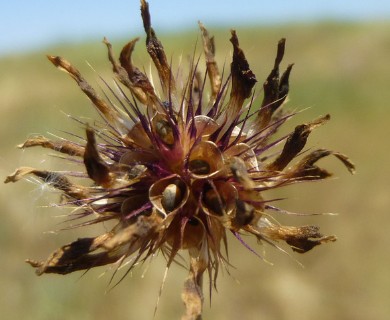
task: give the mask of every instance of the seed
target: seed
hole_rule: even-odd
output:
[[[204,160],[200,159],[194,159],[189,162],[189,170],[193,173],[199,175],[205,175],[210,173],[210,167],[209,163]]]
[[[164,190],[162,194],[162,205],[165,210],[167,213],[171,212],[177,208],[177,207],[180,203],[182,199],[182,193],[179,187],[175,184],[169,184]]]
[[[224,199],[219,196],[218,195],[212,188],[205,193],[204,200],[204,202],[208,208],[218,215],[223,216],[225,207],[225,203]]]
[[[147,169],[144,165],[138,164],[137,164],[132,167],[131,168],[128,174],[129,174],[129,178],[131,178],[132,179],[137,177],[144,173]]]
[[[191,226],[198,226],[199,224],[199,220],[198,220],[194,218],[190,218],[188,222]]]
[[[253,206],[237,198],[236,203],[236,212],[235,221],[240,227],[249,224],[252,220],[254,216],[254,212],[255,210]]]
[[[250,189],[254,187],[254,183],[252,179],[250,177],[247,170],[244,160],[238,157],[233,157],[231,160],[230,168],[234,178],[239,182],[246,188],[244,189]]]
[[[156,123],[156,128],[155,126],[156,131],[159,136],[163,141],[165,143],[168,145],[172,145],[174,144],[174,140],[173,131],[170,125],[167,121],[163,120],[158,120]]]

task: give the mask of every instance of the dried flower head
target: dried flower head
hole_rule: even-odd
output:
[[[339,153],[323,149],[309,152],[295,160],[300,155],[312,130],[329,120],[329,115],[296,127],[292,133],[277,139],[273,135],[282,124],[294,115],[280,110],[288,95],[291,64],[281,76],[278,69],[285,51],[285,39],[279,40],[274,67],[263,85],[264,97],[259,108],[254,102],[253,88],[257,81],[241,48],[235,31],[230,31],[233,50],[230,75],[224,80],[214,58],[215,49],[213,39],[201,23],[200,27],[206,63],[206,72],[202,75],[194,58],[188,76],[182,87],[175,78],[162,46],[151,26],[151,21],[147,1],[141,0],[141,11],[146,37],[147,50],[158,72],[161,88],[159,93],[148,77],[132,63],[132,53],[138,38],[124,46],[117,62],[110,43],[104,39],[114,73],[119,82],[115,91],[106,85],[113,98],[101,98],[71,63],[58,56],[47,56],[53,64],[70,75],[92,102],[105,122],[103,128],[86,124],[86,137],[85,144],[64,140],[52,140],[39,136],[28,139],[20,148],[39,146],[60,152],[85,164],[85,177],[91,180],[84,185],[73,183],[71,177],[81,174],[53,172],[24,167],[7,177],[6,182],[15,182],[27,175],[34,175],[63,192],[62,203],[79,207],[70,218],[89,218],[87,222],[81,222],[78,226],[92,225],[110,220],[117,222],[111,231],[92,238],[81,238],[58,249],[45,261],[26,260],[36,269],[37,274],[52,273],[64,274],[109,264],[121,266],[127,258],[131,258],[131,267],[160,251],[166,258],[168,267],[174,262],[180,250],[188,250],[190,258],[190,271],[183,293],[188,320],[201,314],[202,302],[202,275],[208,271],[210,286],[214,285],[220,267],[229,264],[223,248],[227,246],[226,233],[230,232],[247,247],[240,235],[244,233],[253,234],[256,238],[279,248],[277,241],[284,241],[295,251],[303,253],[320,244],[335,240],[335,236],[323,236],[316,226],[283,226],[270,219],[270,211],[280,210],[263,198],[264,191],[304,181],[320,180],[329,177],[330,173],[316,165],[317,160],[333,154],[353,173],[354,167],[347,157]],[[284,147],[275,155],[270,149],[282,143]]]

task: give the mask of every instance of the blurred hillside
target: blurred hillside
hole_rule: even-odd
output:
[[[231,238],[230,244],[231,274],[221,274],[218,281],[218,292],[213,292],[211,309],[205,302],[205,319],[319,320],[336,319],[390,319],[390,276],[389,272],[390,256],[389,209],[390,173],[387,167],[390,151],[386,138],[390,133],[389,121],[390,81],[390,23],[345,24],[341,23],[314,24],[238,29],[240,43],[259,82],[257,91],[273,66],[277,41],[283,37],[287,37],[287,49],[283,64],[295,63],[291,78],[291,92],[287,108],[301,110],[310,108],[294,117],[283,129],[286,134],[298,123],[306,122],[328,112],[333,117],[329,124],[316,130],[310,137],[308,146],[329,148],[346,154],[357,164],[357,175],[351,176],[335,159],[324,160],[322,164],[341,178],[318,183],[291,187],[264,196],[269,197],[288,197],[278,205],[295,212],[339,212],[340,216],[298,217],[279,217],[291,224],[318,224],[325,234],[336,234],[339,241],[319,247],[304,255],[291,254],[306,267],[302,269],[294,260],[268,246],[252,245],[260,252],[265,249],[267,259],[273,262],[273,266],[264,263]],[[36,277],[33,270],[23,262],[26,258],[43,259],[54,249],[86,233],[95,234],[94,229],[65,231],[55,235],[46,231],[60,229],[66,209],[47,208],[48,204],[56,201],[58,196],[45,186],[31,179],[10,185],[1,184],[0,200],[2,219],[0,226],[0,307],[2,319],[113,319],[151,319],[165,267],[163,257],[156,257],[152,264],[139,267],[116,288],[106,294],[111,272],[99,279],[105,268],[88,272],[84,277],[80,272],[65,277],[50,275]],[[59,46],[35,53],[24,53],[0,58],[0,110],[3,121],[0,130],[1,143],[0,172],[3,179],[17,167],[24,165],[41,168],[61,168],[61,162],[42,149],[19,150],[14,147],[32,134],[49,133],[64,137],[66,131],[84,135],[81,125],[67,118],[65,114],[91,119],[98,118],[91,105],[69,77],[55,69],[45,58],[45,54],[61,55],[73,63],[97,89],[100,84],[99,75],[108,80],[112,78],[105,47],[102,43],[88,43],[77,46]],[[180,294],[186,271],[175,265],[170,271],[155,319],[178,319],[182,310]],[[181,58],[185,65],[200,35],[195,31],[189,34],[159,35],[169,56],[175,64]],[[231,54],[229,30],[210,30],[216,39],[217,60],[228,68]],[[135,64],[149,70],[150,62],[144,49],[144,36],[137,45],[134,57]],[[112,43],[117,54],[128,39]]]

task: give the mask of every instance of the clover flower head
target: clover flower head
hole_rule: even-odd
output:
[[[84,166],[85,185],[72,182],[72,173],[53,172],[24,167],[7,177],[6,182],[14,182],[30,174],[49,181],[53,187],[63,192],[61,203],[79,207],[70,218],[88,218],[76,226],[98,224],[111,220],[116,222],[112,230],[92,238],[81,238],[58,249],[45,261],[26,260],[36,269],[37,274],[52,273],[64,274],[110,264],[122,265],[127,259],[131,259],[130,270],[138,263],[159,252],[166,257],[168,268],[182,250],[187,250],[190,256],[189,273],[183,293],[188,318],[201,313],[203,296],[201,291],[203,273],[208,274],[210,286],[214,286],[220,266],[229,266],[225,251],[229,232],[252,251],[242,239],[241,234],[252,234],[259,240],[280,248],[278,242],[284,241],[296,252],[303,253],[320,244],[336,240],[335,236],[323,236],[316,226],[285,226],[278,224],[271,214],[275,211],[281,211],[263,196],[269,190],[299,182],[320,180],[329,177],[330,173],[316,165],[317,161],[330,155],[336,156],[352,173],[355,168],[345,155],[325,149],[319,149],[301,154],[311,131],[329,120],[329,115],[298,126],[289,135],[275,138],[276,131],[295,114],[281,111],[289,91],[289,78],[293,65],[289,65],[282,75],[278,70],[285,52],[285,38],[279,41],[274,65],[263,86],[263,101],[257,104],[253,88],[257,81],[241,48],[235,30],[230,31],[233,53],[229,76],[224,78],[215,60],[214,40],[200,22],[200,28],[206,65],[205,72],[200,71],[199,60],[193,59],[190,64],[188,76],[180,81],[175,77],[162,45],[151,26],[148,3],[141,0],[141,13],[146,34],[146,48],[157,70],[160,86],[154,86],[151,80],[132,63],[132,55],[137,39],[132,40],[122,49],[118,61],[108,40],[104,40],[116,79],[116,88],[107,87],[110,93],[103,98],[94,90],[72,64],[59,56],[47,56],[53,64],[70,75],[92,102],[104,121],[104,126],[85,124],[86,136],[84,145],[64,139],[53,140],[40,136],[29,138],[20,148],[39,146],[60,152]]]

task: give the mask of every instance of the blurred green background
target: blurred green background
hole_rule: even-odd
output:
[[[324,234],[337,234],[338,242],[319,247],[304,255],[291,254],[305,266],[301,268],[294,260],[266,245],[259,245],[248,239],[252,246],[265,254],[274,265],[267,265],[231,238],[230,245],[231,274],[221,273],[218,280],[218,292],[213,291],[211,307],[206,289],[204,319],[318,319],[390,319],[390,240],[389,191],[390,171],[387,166],[390,153],[388,138],[390,134],[389,118],[390,84],[390,23],[352,23],[319,23],[237,29],[240,43],[258,80],[258,91],[273,65],[277,41],[282,37],[288,38],[284,65],[295,62],[291,80],[291,94],[286,108],[300,110],[309,108],[284,126],[283,132],[287,133],[297,125],[330,112],[332,119],[327,125],[316,130],[310,137],[308,147],[324,147],[347,154],[357,164],[357,173],[353,177],[333,158],[322,160],[321,165],[330,169],[339,178],[317,183],[294,186],[266,194],[267,198],[288,197],[278,206],[295,212],[339,212],[339,216],[299,217],[276,217],[292,225],[319,224]],[[99,278],[106,268],[65,276],[47,275],[36,277],[32,268],[23,262],[25,258],[44,259],[54,249],[80,236],[91,235],[101,232],[103,227],[79,229],[54,234],[46,231],[58,229],[67,209],[47,208],[48,204],[56,202],[59,196],[47,187],[30,179],[16,184],[1,185],[0,200],[2,222],[0,226],[0,307],[2,319],[152,319],[165,267],[165,261],[161,256],[138,268],[117,287],[107,293],[111,271]],[[100,75],[109,80],[112,76],[104,45],[98,42],[79,45],[56,46],[41,52],[11,55],[0,58],[0,103],[2,122],[0,129],[1,145],[0,172],[3,179],[20,165],[62,169],[62,162],[48,155],[48,150],[36,148],[23,151],[14,147],[31,135],[49,133],[64,137],[62,130],[84,134],[81,126],[67,118],[65,114],[94,119],[98,118],[91,105],[69,77],[57,70],[44,58],[47,53],[64,56],[78,67],[91,84],[98,88]],[[178,319],[183,311],[180,295],[186,271],[177,265],[170,269],[155,319]],[[184,62],[192,52],[199,33],[160,35],[168,54],[175,62],[182,54]],[[210,29],[216,37],[217,59],[221,65],[230,63],[231,50],[228,30]],[[141,38],[133,57],[137,65],[149,69],[150,62]],[[125,39],[112,44],[118,54]],[[95,73],[86,61],[94,67]]]

